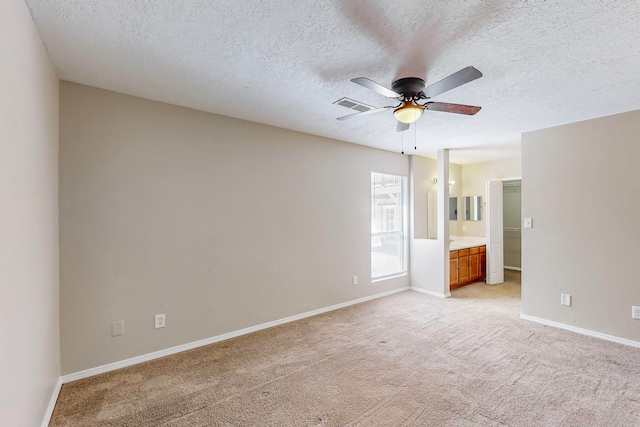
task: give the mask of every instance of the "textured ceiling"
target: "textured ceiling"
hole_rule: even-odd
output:
[[[617,113],[640,108],[640,3],[636,0],[600,1],[483,1],[253,0],[26,0],[57,73],[61,79],[187,107],[398,152],[404,137],[405,151],[433,157],[439,148],[451,148],[452,162],[467,163],[519,156],[520,133],[528,131]],[[433,100],[483,106],[476,117],[427,111],[408,132],[395,133],[396,123],[391,110],[343,122],[335,119],[353,111],[332,103],[345,96],[376,107],[394,104],[386,98],[349,81],[362,75],[389,87],[395,78],[411,76],[426,78],[427,85],[471,64],[485,75],[481,78],[437,97]]]

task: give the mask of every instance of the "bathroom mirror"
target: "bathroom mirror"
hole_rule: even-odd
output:
[[[456,220],[458,219],[457,204],[457,197],[450,197],[449,200],[449,219],[452,220]]]
[[[482,196],[465,196],[464,199],[464,219],[467,221],[482,221]]]

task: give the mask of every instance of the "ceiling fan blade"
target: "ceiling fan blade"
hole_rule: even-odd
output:
[[[478,78],[482,77],[482,73],[472,66],[468,66],[431,85],[424,89],[424,93],[427,98],[432,98],[457,87],[470,82]]]
[[[475,106],[448,103],[436,102],[427,102],[425,105],[425,109],[433,111],[437,111],[469,115],[473,115],[480,111],[481,107]]]
[[[391,98],[397,98],[401,96],[401,95],[365,77],[359,77],[357,78],[351,79],[351,81],[364,87],[374,91],[384,96]]]
[[[338,118],[336,119],[340,121],[353,118],[370,114],[379,112],[384,111],[391,108],[395,108],[392,106],[384,106],[386,107],[377,108],[362,112],[360,112],[344,116]]]
[[[396,131],[399,132],[401,132],[409,129],[410,128],[410,124],[409,123],[405,123],[398,121],[397,123],[397,127]]]

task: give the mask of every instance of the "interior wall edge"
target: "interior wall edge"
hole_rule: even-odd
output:
[[[2,0],[0,6],[0,256],[0,323],[4,326],[0,340],[0,424],[8,426],[39,426],[45,415],[60,374],[59,293],[59,201],[58,184],[59,82],[39,33],[24,0]]]
[[[63,378],[59,377],[55,385],[45,413],[40,427],[48,427],[55,408],[55,406],[63,384]]]

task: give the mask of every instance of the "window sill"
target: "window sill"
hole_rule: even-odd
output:
[[[402,273],[386,276],[381,277],[373,279],[372,279],[371,283],[374,283],[383,281],[397,278],[407,276],[407,272],[404,272]]]

